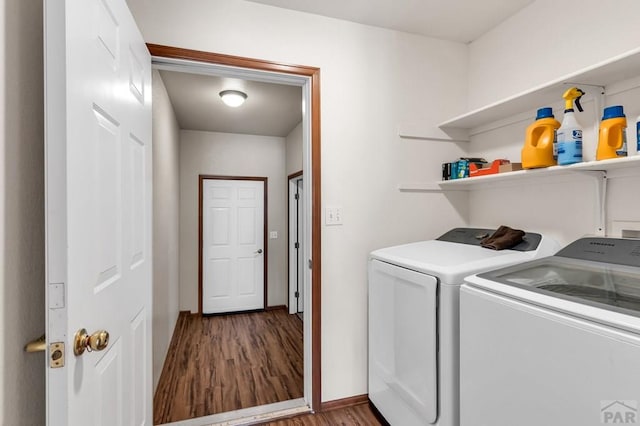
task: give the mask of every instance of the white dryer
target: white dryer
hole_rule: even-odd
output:
[[[461,318],[461,426],[593,426],[605,424],[640,424],[640,255],[640,241],[606,238],[583,238],[572,243],[552,257],[469,277],[460,292]]]
[[[468,275],[551,255],[560,247],[556,242],[539,234],[527,233],[522,243],[512,249],[496,251],[480,247],[480,241],[495,230],[472,228],[455,228],[437,239],[381,249],[371,253],[369,261],[369,399],[386,420],[393,426],[413,426],[424,425],[455,426],[459,424],[459,386],[458,382],[459,360],[459,287]]]

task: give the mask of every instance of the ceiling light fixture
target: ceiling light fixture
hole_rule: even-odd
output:
[[[241,91],[237,90],[223,90],[219,94],[225,104],[230,107],[239,107],[244,103],[247,98],[247,94]]]

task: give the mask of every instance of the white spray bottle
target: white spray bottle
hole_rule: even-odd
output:
[[[565,165],[582,162],[582,128],[576,119],[573,107],[573,102],[581,113],[583,110],[580,104],[580,98],[586,93],[577,87],[573,87],[566,91],[563,96],[565,103],[564,117],[561,125],[557,132],[557,161],[559,165]]]

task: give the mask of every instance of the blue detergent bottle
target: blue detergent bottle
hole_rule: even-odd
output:
[[[637,154],[640,154],[640,115],[637,119],[636,124],[636,138]]]

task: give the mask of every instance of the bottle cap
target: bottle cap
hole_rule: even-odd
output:
[[[545,107],[538,109],[537,112],[536,120],[547,118],[554,118],[553,112],[551,107]]]
[[[615,106],[607,107],[605,108],[602,120],[611,119],[609,118],[625,117],[624,111],[623,110],[623,106],[617,105],[619,106]]]

